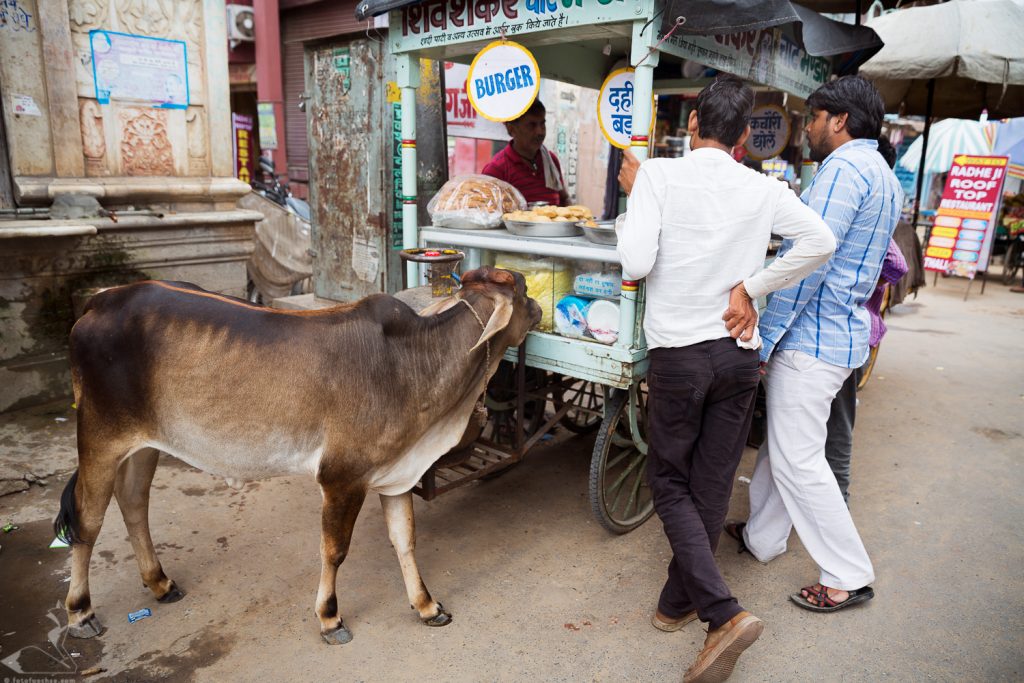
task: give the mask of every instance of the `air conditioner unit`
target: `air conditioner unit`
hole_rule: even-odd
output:
[[[255,20],[254,11],[252,7],[237,4],[226,4],[227,16],[227,30],[229,40],[235,43],[242,41],[254,41],[255,33]]]

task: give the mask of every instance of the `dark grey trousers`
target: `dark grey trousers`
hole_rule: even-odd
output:
[[[849,490],[853,442],[853,435],[856,413],[857,388],[861,375],[861,369],[856,369],[849,375],[832,402],[830,416],[827,423],[827,437],[825,447],[826,459],[835,477],[845,501],[849,502]]]
[[[675,619],[696,608],[699,618],[715,630],[742,610],[722,578],[714,556],[728,509],[736,469],[740,460],[753,414],[754,399],[759,379],[758,352],[739,348],[731,337],[678,348],[651,349],[648,377],[648,479],[656,509],[674,554],[657,608],[664,615]]]

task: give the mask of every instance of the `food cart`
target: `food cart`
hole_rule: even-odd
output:
[[[515,41],[531,50],[543,77],[598,89],[617,61],[626,60],[634,68],[631,148],[640,159],[647,158],[653,94],[703,86],[702,81],[684,79],[681,65],[686,59],[804,97],[833,74],[833,54],[861,50],[863,60],[881,45],[869,28],[838,25],[803,9],[795,21],[789,3],[773,2],[769,13],[760,2],[687,2],[685,16],[675,0],[368,0],[356,8],[359,20],[389,12],[388,47],[395,57],[401,100],[402,168],[416,169],[415,89],[419,86],[419,58],[469,63],[480,50],[495,41]],[[642,524],[654,511],[645,479],[647,444],[644,433],[647,353],[642,327],[644,284],[622,279],[614,245],[595,243],[584,237],[523,237],[504,230],[471,230],[417,225],[418,196],[415,173],[402,173],[404,248],[443,247],[465,251],[467,268],[535,259],[538,278],[549,268],[551,283],[562,277],[560,271],[618,277],[612,298],[618,309],[617,334],[612,342],[560,334],[553,327],[531,332],[523,345],[510,351],[487,391],[488,425],[471,449],[444,457],[426,473],[416,492],[428,499],[461,484],[496,473],[516,463],[559,422],[577,432],[597,430],[590,471],[590,499],[595,518],[610,531],[622,534]],[[756,16],[757,28],[722,30],[733,19],[744,20]],[[655,81],[655,68],[664,63],[677,65],[672,78]],[[419,263],[407,264],[407,281],[411,287],[422,282]],[[555,293],[541,301],[546,316],[554,314]],[[815,37],[829,46],[807,54]],[[827,21],[828,41],[813,31]],[[544,408],[550,401],[555,414],[546,417]],[[688,32],[691,25],[708,35]]]

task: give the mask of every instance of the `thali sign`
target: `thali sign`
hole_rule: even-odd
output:
[[[498,40],[489,44],[476,55],[470,67],[466,82],[470,103],[479,114],[489,120],[499,122],[510,121],[523,115],[536,99],[540,85],[539,67],[531,52],[518,43]]]
[[[932,270],[973,279],[977,271],[986,269],[993,235],[992,227],[997,215],[1009,157],[983,156],[970,156],[961,154],[954,157],[924,256],[924,265],[927,270]]]
[[[791,126],[789,117],[783,109],[776,105],[764,105],[754,108],[750,121],[751,133],[744,146],[750,156],[756,160],[770,159],[780,154],[788,143],[791,131]]]

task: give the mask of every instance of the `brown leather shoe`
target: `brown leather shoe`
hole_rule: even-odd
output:
[[[696,610],[691,611],[676,619],[667,617],[661,613],[657,608],[655,612],[652,616],[651,623],[658,630],[666,632],[674,632],[679,630],[697,618],[697,614]]]
[[[684,677],[684,683],[721,683],[730,677],[739,655],[757,640],[763,631],[763,621],[743,610],[721,627],[708,633],[703,650],[698,655],[694,663],[687,671]]]

